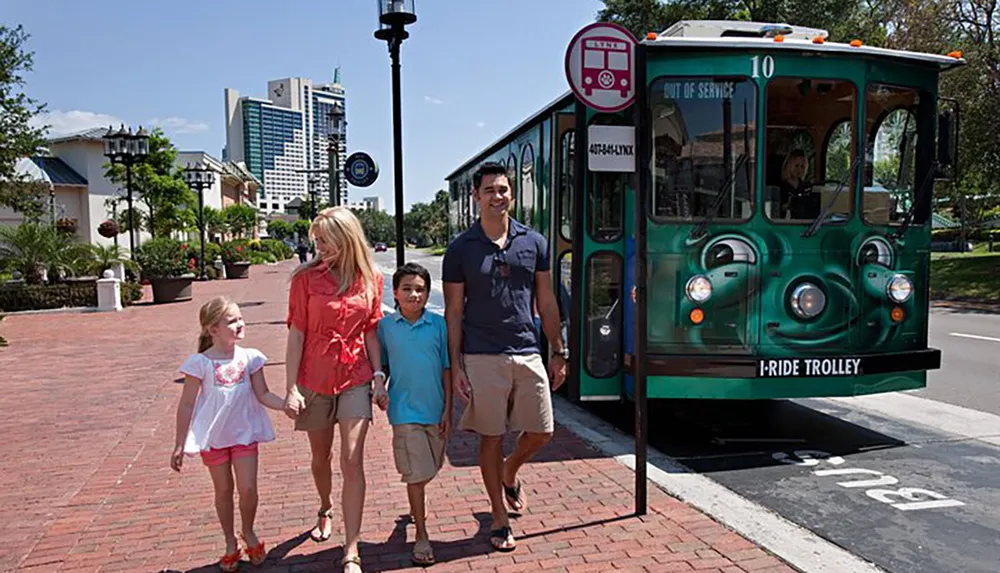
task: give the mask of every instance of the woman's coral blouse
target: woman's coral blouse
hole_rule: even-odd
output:
[[[337,295],[338,284],[325,265],[320,264],[303,271],[292,279],[290,291],[287,324],[289,328],[293,326],[304,334],[303,351],[296,384],[323,395],[334,395],[354,386],[369,382],[374,374],[368,359],[364,339],[365,333],[376,329],[378,322],[383,317],[381,302],[383,291],[383,276],[376,272],[376,290],[374,298],[367,297],[360,277],[343,295]]]

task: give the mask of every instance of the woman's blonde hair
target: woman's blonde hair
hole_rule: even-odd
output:
[[[371,296],[375,296],[376,282],[376,273],[374,259],[360,222],[349,208],[338,206],[322,210],[312,222],[309,231],[309,239],[321,238],[325,243],[336,246],[338,251],[338,260],[323,260],[317,257],[301,265],[293,272],[292,277],[321,263],[325,263],[339,283],[339,294],[344,294],[360,277],[363,281],[366,293]]]
[[[212,299],[202,305],[199,312],[199,319],[201,327],[201,331],[198,340],[198,348],[197,352],[201,353],[210,348],[213,344],[213,340],[208,330],[213,326],[217,325],[226,315],[231,310],[238,310],[236,303],[225,297],[220,296]]]

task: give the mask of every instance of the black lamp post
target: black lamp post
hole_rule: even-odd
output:
[[[378,0],[380,28],[373,33],[376,38],[387,42],[392,64],[393,117],[395,196],[395,209],[397,266],[402,266],[404,262],[403,209],[403,190],[400,76],[399,51],[401,43],[410,36],[404,27],[417,21],[414,4],[414,0]]]
[[[122,124],[120,129],[117,133],[110,125],[108,132],[103,136],[104,148],[104,153],[113,164],[120,163],[126,167],[126,184],[127,200],[129,211],[129,236],[130,256],[133,262],[135,258],[134,215],[131,180],[131,170],[133,165],[145,161],[149,154],[149,136],[141,126],[136,134],[132,134],[131,127],[127,128]]]
[[[315,219],[318,214],[318,192],[317,188],[320,184],[321,179],[317,176],[310,176],[307,187],[310,200],[311,220]]]
[[[185,169],[183,176],[186,183],[193,189],[197,190],[199,201],[199,221],[200,243],[200,280],[204,281],[208,279],[205,267],[205,241],[204,202],[204,189],[209,188],[214,184],[215,178],[215,173],[204,164],[200,162],[193,165],[189,163]]]
[[[341,203],[339,153],[347,123],[345,118],[346,114],[343,106],[339,103],[335,103],[327,116],[328,148],[328,165],[330,188],[330,204],[338,207]]]

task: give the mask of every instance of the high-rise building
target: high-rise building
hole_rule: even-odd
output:
[[[307,197],[309,180],[322,177],[317,195],[320,202],[329,202],[329,186],[323,174],[308,175],[306,171],[321,171],[325,174],[328,167],[328,113],[338,104],[346,112],[346,92],[340,82],[340,72],[337,68],[332,84],[315,85],[309,78],[286,78],[268,82],[268,99],[241,96],[235,89],[225,88],[225,107],[227,130],[224,158],[230,161],[243,161],[251,172],[264,183],[257,202],[262,213],[284,212],[286,204],[294,199]],[[340,169],[339,188],[341,203],[346,202],[347,185],[343,173],[343,164],[346,159],[346,120],[337,151]]]

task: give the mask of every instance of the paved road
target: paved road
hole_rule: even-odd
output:
[[[930,325],[930,344],[943,352],[942,369],[930,375],[928,388],[916,392],[882,395],[863,399],[777,401],[770,410],[747,404],[687,401],[660,401],[650,404],[650,445],[701,474],[893,573],[995,572],[1000,550],[995,541],[1000,535],[1000,492],[995,486],[1000,460],[1000,418],[947,406],[941,415],[933,411],[938,401],[1000,416],[1000,316],[934,309]],[[634,426],[630,408],[615,404],[596,404],[588,407],[629,434]],[[407,258],[428,267],[435,281],[430,307],[438,311],[443,304],[439,283],[440,258],[413,252]],[[376,256],[384,272],[394,268],[394,256]],[[943,415],[951,416],[951,427],[944,427]]]
[[[927,388],[916,393],[921,396],[994,414],[1000,416],[1000,315],[971,312],[959,312],[937,309],[932,312],[930,321],[929,344],[942,351],[942,369],[930,374]]]
[[[444,310],[443,292],[440,280],[442,257],[429,255],[423,252],[414,250],[409,250],[405,252],[406,262],[414,262],[427,268],[432,277],[432,292],[428,304],[430,310],[443,314]],[[391,250],[387,252],[375,253],[375,261],[385,277],[383,302],[393,307],[392,284],[392,275],[396,266],[395,251]]]

